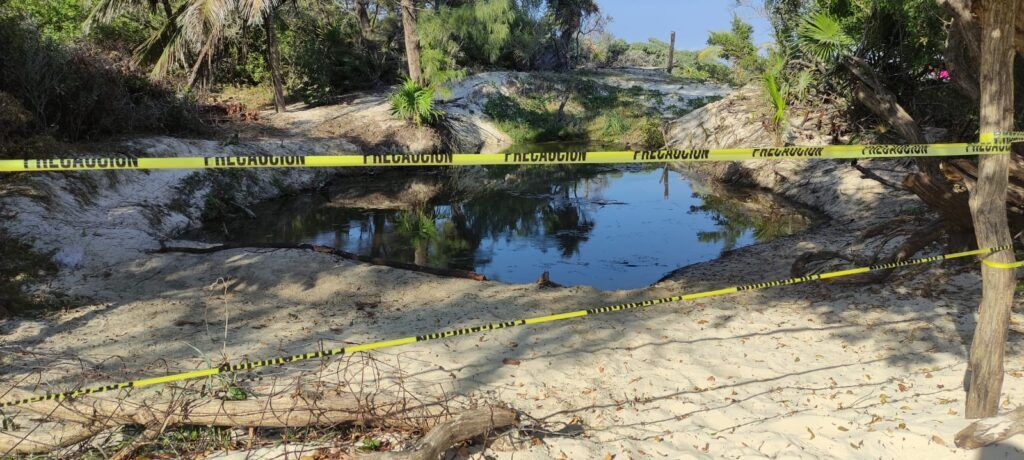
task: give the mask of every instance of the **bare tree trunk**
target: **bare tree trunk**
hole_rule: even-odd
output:
[[[410,79],[419,84],[423,84],[419,45],[419,39],[416,22],[416,12],[413,0],[401,0],[401,5],[405,47]]]
[[[280,71],[279,52],[276,37],[276,17],[275,10],[271,7],[265,19],[268,60],[268,65],[271,75],[274,93],[274,103],[276,112],[280,113],[285,111],[286,107],[283,91],[283,86]]]
[[[360,27],[360,30],[362,38],[368,40],[371,38],[372,30],[368,12],[368,0],[356,0],[356,12]]]
[[[1015,282],[1015,269],[996,268],[982,264],[983,294],[970,354],[967,379],[966,418],[992,417],[997,413],[1004,373],[1003,363]],[[1014,83],[1013,79],[1014,39],[1014,25],[1018,4],[1018,0],[986,0],[981,7],[980,127],[982,132],[1009,131],[1013,126]],[[1007,195],[1009,155],[984,155],[979,158],[979,174],[976,186],[971,192],[970,203],[978,245],[982,248],[1013,244],[1007,221],[1006,199]],[[992,255],[991,259],[997,262],[1014,262],[1013,250],[1006,250]]]
[[[172,8],[169,0],[162,0],[162,5],[164,9],[165,14],[167,18],[171,18],[173,15],[173,10]]]
[[[938,4],[945,7],[953,18],[949,28],[944,54],[944,59],[952,80],[960,90],[964,94],[974,101],[979,101],[980,97],[978,77],[978,60],[980,53],[980,35],[978,22],[973,13],[971,0],[938,0]]]

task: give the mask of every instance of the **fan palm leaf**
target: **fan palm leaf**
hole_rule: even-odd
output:
[[[809,55],[821,61],[831,61],[849,53],[851,48],[855,43],[852,37],[846,34],[841,25],[837,19],[823,12],[805,16],[797,31],[801,48]]]

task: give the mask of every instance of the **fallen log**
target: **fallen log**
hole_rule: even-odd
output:
[[[484,435],[496,429],[513,425],[518,422],[517,414],[513,410],[506,408],[483,407],[462,413],[450,419],[439,424],[429,431],[427,435],[417,442],[409,449],[399,452],[389,452],[372,454],[364,457],[369,459],[380,460],[433,460],[438,458],[453,445]]]
[[[1020,434],[1024,434],[1024,405],[1010,412],[993,417],[977,420],[956,434],[955,439],[956,446],[965,449],[974,449],[984,447]]]
[[[173,253],[206,254],[229,250],[242,249],[293,249],[308,250],[320,253],[335,255],[342,258],[370,264],[430,274],[438,276],[469,279],[477,281],[487,281],[486,276],[475,272],[456,269],[441,268],[425,266],[375,257],[366,256],[345,251],[332,247],[319,245],[287,243],[228,243],[221,245],[203,248],[191,247],[162,247],[152,253]]]
[[[75,400],[58,402],[42,402],[24,407],[30,418],[42,418],[44,423],[53,424],[41,429],[0,431],[0,455],[45,453],[87,440],[108,429],[126,425],[161,426],[168,428],[181,425],[193,425],[227,427],[292,428],[315,426],[334,426],[348,424],[422,430],[435,426],[449,410],[443,402],[424,404],[412,402],[405,398],[378,396],[369,401],[356,395],[326,394],[300,396],[289,392],[271,396],[234,401],[205,398],[194,400],[151,400],[133,401],[122,399]]]

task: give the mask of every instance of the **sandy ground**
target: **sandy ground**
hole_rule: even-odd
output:
[[[978,452],[953,448],[953,435],[965,426],[963,378],[980,285],[976,263],[925,266],[904,271],[885,284],[862,286],[820,283],[784,287],[530,327],[523,327],[375,352],[372,356],[403,371],[423,390],[506,402],[522,412],[539,442],[501,443],[473,456],[504,459],[579,458],[992,458],[1024,458],[1024,440],[1020,436]],[[833,221],[806,233],[738,250],[714,261],[683,268],[652,288],[614,292],[572,287],[555,289],[449,279],[360,264],[306,251],[232,251],[203,256],[146,254],[192,217],[169,211],[170,189],[184,178],[178,172],[124,173],[90,204],[75,201],[68,179],[52,180],[54,202],[46,206],[20,198],[7,202],[19,215],[7,228],[33,237],[42,251],[76,247],[65,259],[62,275],[40,288],[86,299],[83,307],[37,319],[9,319],[0,324],[0,386],[38,392],[195,369],[220,360],[255,359],[565,311],[788,277],[791,262],[804,250],[850,248],[864,227],[903,209],[904,202],[869,192],[878,186],[821,163],[806,171],[817,177],[802,189],[833,191],[821,197],[842,211]],[[1016,306],[1007,356],[1003,408],[1019,406],[1024,392],[1024,316]],[[799,190],[800,167],[789,165],[768,175],[791,174],[787,182]],[[266,371],[281,376],[317,368],[312,364]],[[317,181],[313,176],[279,177],[294,184]],[[36,421],[29,415],[9,412],[28,428]],[[265,458],[282,457],[281,449],[270,449]]]
[[[554,433],[518,451],[486,451],[496,458],[599,458],[610,452],[618,458],[824,458],[978,458],[979,453],[953,449],[952,435],[963,426],[961,385],[979,285],[976,266],[931,266],[904,274],[886,285],[859,287],[824,284],[793,286],[542,326],[500,331],[374,353],[387,363],[401,359],[403,370],[450,393],[476,395],[507,402]],[[784,278],[797,251],[849,245],[854,235],[847,225],[830,224],[811,232],[736,251],[719,260],[686,268],[653,288],[607,293],[583,288],[554,289],[446,279],[341,261],[325,255],[296,251],[255,252],[235,251],[206,256],[176,255],[133,256],[109,267],[109,258],[85,256],[59,289],[92,299],[91,305],[42,320],[8,320],[1,325],[5,382],[44,382],[35,390],[61,390],[87,381],[138,377],[204,367],[200,352],[216,360],[266,357],[376,340],[736,284]],[[1019,405],[1024,384],[1024,317],[1015,314],[1004,391],[1004,407]],[[1024,439],[1014,439],[985,452],[986,458],[1014,458],[1024,452]],[[123,240],[117,253],[136,254],[130,246],[144,240]],[[116,221],[120,229],[145,222]],[[521,361],[520,365],[502,364],[506,357]]]

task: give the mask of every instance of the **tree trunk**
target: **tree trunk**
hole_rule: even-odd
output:
[[[417,240],[414,244],[414,264],[418,266],[425,267],[428,265],[428,250],[427,245],[429,244],[425,241]]]
[[[1003,359],[1015,284],[1015,269],[993,268],[982,263],[983,292],[976,328],[971,347],[967,379],[966,418],[992,417],[997,413],[1003,377]],[[981,15],[980,114],[980,128],[982,132],[1010,131],[1013,126],[1013,96],[1014,22],[1018,5],[1018,0],[988,0],[983,2]],[[971,192],[970,203],[978,245],[982,248],[1013,244],[1007,221],[1006,201],[1008,182],[1009,155],[984,155],[979,158],[979,170],[977,185]],[[1014,262],[1013,250],[1007,250],[991,255],[994,262]]]
[[[417,83],[422,85],[424,83],[421,70],[421,65],[419,45],[419,38],[417,30],[415,5],[413,4],[413,0],[401,0],[401,5],[403,26],[406,54],[410,79]]]
[[[162,0],[162,3],[166,17],[169,19],[173,16],[173,10],[172,8],[169,0]]]
[[[360,28],[362,38],[368,40],[371,38],[372,30],[368,12],[368,0],[356,0],[356,12]]]
[[[952,81],[959,88],[962,93],[974,101],[979,101],[980,97],[978,77],[978,60],[980,53],[980,35],[978,22],[972,11],[971,0],[938,0],[939,4],[945,7],[953,19],[949,28],[944,54],[944,59]]]
[[[285,111],[286,107],[283,91],[282,79],[280,73],[279,51],[276,36],[276,16],[275,11],[272,7],[265,18],[268,59],[268,65],[272,81],[274,93],[274,103],[276,112],[280,113]]]
[[[856,57],[849,56],[843,59],[843,65],[859,80],[855,85],[854,94],[856,98],[877,116],[889,123],[905,140],[913,144],[922,144],[926,143],[923,132],[915,121],[897,101],[896,96],[883,84],[869,64]]]

